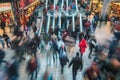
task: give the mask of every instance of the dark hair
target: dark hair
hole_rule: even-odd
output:
[[[79,56],[79,52],[78,53],[77,51],[76,56]]]

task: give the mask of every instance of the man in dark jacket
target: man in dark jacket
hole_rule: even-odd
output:
[[[88,58],[90,59],[94,48],[96,52],[97,46],[97,42],[95,38],[92,39],[90,39],[89,44],[89,50],[90,50]]]
[[[2,62],[5,62],[3,60],[5,56],[5,52],[1,49],[0,50],[0,66]]]
[[[35,39],[32,39],[32,40],[29,45],[31,50],[31,53],[34,54],[35,58],[36,57],[37,47],[37,43]]]
[[[69,68],[72,64],[73,65],[72,70],[73,80],[76,80],[77,71],[80,69],[81,72],[83,65],[82,60],[83,59],[79,57],[79,52],[77,52],[76,55],[72,60],[69,65]]]
[[[18,72],[19,64],[19,63],[16,56],[13,56],[11,60],[7,62],[6,63],[8,68],[7,72],[9,80],[18,80],[19,76]]]

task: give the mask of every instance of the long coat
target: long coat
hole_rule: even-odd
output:
[[[79,44],[80,52],[82,55],[85,51],[87,46],[87,43],[85,39],[82,39]]]

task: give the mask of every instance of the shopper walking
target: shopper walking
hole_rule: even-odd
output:
[[[89,68],[85,71],[84,78],[86,80],[101,80],[100,74],[100,70],[98,68],[97,63],[93,62],[90,68]]]
[[[88,58],[91,58],[91,55],[93,51],[93,49],[96,49],[96,39],[92,38],[94,39],[91,39],[89,42],[89,48],[90,50]]]
[[[63,74],[63,70],[65,65],[66,65],[67,62],[69,62],[69,60],[67,56],[66,49],[63,44],[61,48],[60,46],[59,54],[59,58],[61,67],[61,74]]]
[[[79,46],[80,50],[79,50],[81,54],[81,59],[86,49],[87,45],[87,43],[85,39],[84,38],[80,41]]]
[[[33,54],[30,60],[27,65],[27,69],[30,75],[30,80],[35,80],[37,77],[37,65],[38,67],[37,60],[37,59]],[[35,75],[35,79],[34,77]]]
[[[76,80],[76,76],[79,69],[81,71],[83,67],[82,57],[81,59],[79,56],[79,52],[77,52],[76,55],[71,61],[69,65],[69,69],[71,66],[72,65],[73,65],[72,68],[72,72],[73,80]]]

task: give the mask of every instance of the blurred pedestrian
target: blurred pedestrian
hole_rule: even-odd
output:
[[[76,10],[76,6],[74,1],[71,6],[72,6],[72,10],[75,11]]]
[[[85,24],[85,30],[86,34],[89,28],[90,30],[90,25],[91,25],[90,21],[87,21]]]
[[[85,39],[84,38],[79,42],[79,46],[80,50],[79,50],[81,55],[81,59],[86,49],[87,45],[87,43]]]
[[[7,80],[18,80],[19,75],[18,72],[19,64],[16,56],[13,56],[12,59],[6,62],[8,68],[7,75],[8,73],[8,77],[9,79]]]
[[[106,77],[104,79],[108,78],[108,80],[120,80],[120,75],[119,77],[120,73],[120,61],[118,56],[112,56],[110,60],[109,58],[105,60],[103,65],[101,69],[101,73]]]
[[[25,46],[23,42],[23,40],[21,40],[20,42],[19,40],[18,47],[17,45],[15,52],[16,50],[16,54],[19,58],[20,63],[21,61],[26,59],[23,57],[23,56],[25,52]]]
[[[53,77],[53,73],[51,69],[47,69],[44,74],[43,77],[43,79],[41,80],[54,80]]]
[[[57,40],[58,42],[57,36],[53,33],[52,37],[51,35],[52,42],[53,54],[53,59],[55,63],[55,59],[57,62],[57,55],[58,49]]]
[[[110,59],[115,52],[115,46],[117,46],[119,42],[117,42],[119,41],[115,39],[111,41],[110,44],[109,49],[108,56]]]
[[[0,50],[0,66],[1,64],[2,63],[5,56],[5,52],[1,49]]]
[[[63,70],[65,65],[66,65],[67,62],[69,62],[69,58],[68,60],[66,49],[64,45],[63,44],[61,48],[60,46],[59,53],[59,57],[61,68],[61,74],[63,74]]]
[[[76,80],[76,76],[79,69],[80,69],[80,72],[82,70],[83,66],[82,58],[79,57],[79,52],[77,52],[76,55],[71,61],[69,65],[69,68],[72,64],[73,65],[72,68],[72,72],[73,80]]]
[[[37,31],[37,28],[35,24],[34,25],[32,28],[34,33]]]
[[[30,80],[35,80],[36,77],[37,79],[37,66],[38,66],[37,62],[37,58],[36,57],[32,55],[31,59],[30,60],[27,65],[27,69],[30,75]],[[35,79],[34,77],[35,75]]]
[[[90,50],[88,58],[91,58],[91,56],[93,49],[96,49],[96,38],[95,40],[94,38],[90,40],[89,43],[89,48]]]
[[[98,68],[97,63],[93,62],[91,67],[86,70],[84,75],[84,79],[87,80],[87,79],[90,80],[101,80],[100,74],[100,70]]]
[[[32,39],[29,45],[30,46],[31,54],[32,55],[33,53],[36,58],[36,56],[37,48],[37,46],[38,48],[37,43],[35,39]]]
[[[3,37],[6,43],[8,48],[11,47],[12,44],[8,35],[7,34],[3,34]]]
[[[2,48],[5,48],[5,44],[2,36],[0,36],[0,43],[2,46]]]

